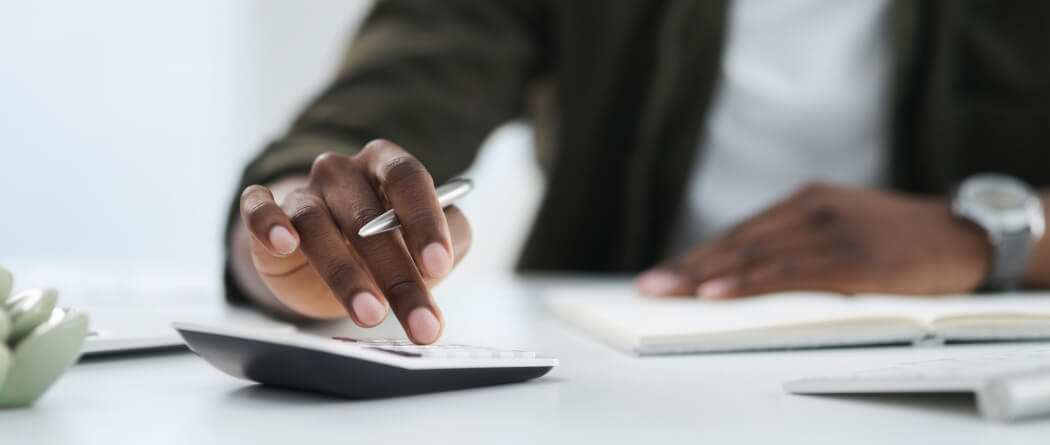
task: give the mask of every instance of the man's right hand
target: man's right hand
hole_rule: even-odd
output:
[[[321,319],[339,318],[348,312],[355,323],[363,327],[378,326],[391,308],[414,343],[429,344],[438,339],[443,328],[442,317],[428,289],[447,275],[469,249],[472,233],[464,215],[454,207],[441,210],[432,178],[420,162],[400,147],[388,141],[377,140],[370,143],[355,157],[327,152],[316,158],[309,175],[277,202],[271,190],[261,185],[248,186],[241,195],[240,210],[245,231],[250,235],[251,261],[258,276],[283,306],[300,315]],[[394,208],[403,229],[365,238],[356,235],[363,225],[385,212],[389,208]]]

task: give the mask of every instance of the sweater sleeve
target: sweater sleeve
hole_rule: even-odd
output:
[[[536,0],[378,0],[350,45],[336,78],[307,106],[284,135],[267,146],[245,168],[229,211],[225,237],[227,249],[225,281],[227,298],[234,303],[246,301],[230,272],[228,247],[233,226],[239,222],[238,193],[250,184],[266,183],[291,174],[306,174],[316,156],[327,151],[353,154],[371,139],[386,138],[400,145],[417,157],[429,170],[438,184],[468,168],[485,138],[497,126],[521,114],[523,93],[532,79],[544,69],[547,52],[543,50],[544,4]]]

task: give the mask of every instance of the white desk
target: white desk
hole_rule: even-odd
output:
[[[464,286],[460,279],[437,292],[448,323],[445,341],[525,348],[561,358],[561,365],[545,378],[522,384],[380,400],[350,401],[256,386],[221,374],[188,352],[90,361],[76,365],[48,394],[30,409],[0,410],[0,444],[204,444],[527,443],[876,443],[915,444],[948,443],[1029,444],[1050,442],[1050,420],[1008,425],[986,422],[978,417],[972,399],[964,397],[813,397],[789,395],[781,390],[781,382],[795,376],[878,365],[957,352],[980,352],[1036,345],[951,346],[945,349],[900,347],[635,358],[612,349],[554,320],[536,304],[535,290],[519,281]],[[325,328],[346,333],[346,326]]]

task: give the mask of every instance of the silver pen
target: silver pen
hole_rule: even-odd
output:
[[[462,178],[455,178],[436,188],[439,205],[444,209],[460,198],[468,193],[473,187],[473,183],[470,179]],[[395,230],[401,226],[393,209],[391,209],[367,223],[359,230],[358,235],[363,238]]]

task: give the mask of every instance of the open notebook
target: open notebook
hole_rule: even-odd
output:
[[[868,345],[933,341],[996,341],[1050,339],[1050,294],[1019,294],[925,297],[875,295],[845,296],[827,293],[795,292],[723,301],[705,301],[694,298],[649,298],[638,296],[629,285],[591,289],[571,288],[549,290],[544,297],[547,307],[562,318],[598,336],[617,347],[638,354],[655,354]]]

